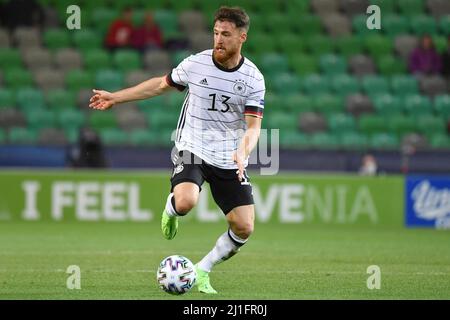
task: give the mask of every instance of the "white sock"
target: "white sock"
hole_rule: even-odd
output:
[[[176,211],[172,203],[172,199],[174,195],[173,193],[170,193],[167,199],[165,209],[167,213],[170,217],[175,217],[180,215],[176,212]]]
[[[247,239],[243,239],[235,235],[230,229],[220,236],[217,241],[214,247],[198,264],[199,269],[205,271],[210,272],[213,266],[227,260],[238,252],[241,246],[246,243]]]

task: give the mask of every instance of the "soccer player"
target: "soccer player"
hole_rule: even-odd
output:
[[[251,152],[258,142],[263,114],[265,88],[264,77],[253,63],[241,54],[242,45],[246,40],[249,27],[249,18],[243,9],[236,7],[222,7],[215,13],[214,24],[214,47],[186,58],[166,76],[149,79],[133,87],[111,93],[103,90],[95,90],[89,106],[95,109],[105,110],[117,104],[134,100],[147,99],[161,94],[174,88],[180,91],[187,91],[177,126],[175,148],[172,158],[174,166],[171,182],[171,191],[167,199],[161,222],[162,233],[166,239],[173,239],[177,233],[179,218],[187,214],[197,203],[201,187],[205,180],[209,183],[213,198],[225,215],[229,226],[228,230],[220,236],[212,250],[196,265],[198,290],[203,293],[212,294],[217,293],[210,284],[209,273],[214,265],[226,260],[238,252],[240,247],[246,243],[254,228],[254,202],[252,194],[252,187],[245,169]]]

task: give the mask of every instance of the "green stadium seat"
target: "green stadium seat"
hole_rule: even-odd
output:
[[[414,118],[402,115],[394,115],[391,117],[386,118],[389,130],[389,131],[394,133],[398,135],[399,136],[416,131],[416,127]]]
[[[309,13],[310,5],[310,0],[305,0],[301,1],[287,1],[283,3],[285,7],[285,12],[291,12],[297,14],[301,14],[301,15]]]
[[[313,102],[311,96],[308,96],[300,94],[289,94],[282,97],[280,104],[281,104],[285,103],[288,109],[292,110],[294,113],[298,113],[308,111],[312,111],[313,109]],[[270,102],[266,100],[266,105],[268,106],[267,110],[273,109],[278,105],[272,105],[268,103]]]
[[[365,42],[365,47],[370,54],[375,60],[378,58],[392,53],[393,45],[393,41],[386,37],[376,34],[374,35],[370,35],[366,37]]]
[[[277,50],[286,54],[289,56],[300,54],[304,51],[304,42],[300,40],[302,40],[302,38],[297,35],[293,33],[287,33],[285,34],[277,35],[274,40],[276,42],[276,46]]]
[[[170,129],[171,131],[175,129],[177,125],[177,121],[179,116],[179,113],[173,112],[168,112],[163,110],[161,111],[157,110],[159,111],[154,110],[156,111],[152,113],[147,113],[147,118],[149,126],[152,130],[153,131],[158,131],[158,132],[165,129],[168,130]]]
[[[58,126],[66,130],[72,130],[78,132],[78,131],[81,127],[85,125],[86,121],[86,119],[84,113],[75,109],[71,110],[67,110],[62,110],[58,112],[56,114]]]
[[[368,140],[366,136],[361,134],[357,132],[344,132],[339,136],[338,137],[340,146],[347,150],[359,150],[366,149],[368,145]]]
[[[294,30],[291,29],[292,25],[291,20],[287,19],[285,15],[284,15],[279,12],[273,12],[265,16],[264,22],[265,20],[265,27],[264,29],[266,30],[274,36],[278,36],[284,34],[289,33]]]
[[[402,114],[403,110],[403,103],[399,96],[395,96],[387,93],[385,94],[378,94],[371,97],[374,107],[377,113],[384,116],[396,115],[397,114]]]
[[[334,51],[334,47],[333,42],[329,39],[331,38],[321,35],[314,35],[303,38],[306,42],[306,47],[308,51],[312,54],[319,56]]]
[[[294,130],[297,128],[298,124],[297,118],[292,116],[292,115],[281,112],[277,113],[275,113],[266,119],[268,127],[272,129]]]
[[[424,13],[424,0],[397,0],[396,3],[400,14],[408,16],[416,15]]]
[[[383,76],[367,75],[369,76],[365,76],[362,80],[362,87],[365,93],[369,96],[387,93],[389,93],[389,84],[388,80],[384,77]]]
[[[91,50],[101,49],[103,45],[103,38],[100,34],[95,31],[87,28],[83,28],[79,30],[70,31],[73,33],[72,41],[77,48],[84,52]]]
[[[31,128],[16,127],[12,127],[14,128],[9,129],[8,136],[9,143],[14,144],[31,144],[29,145],[35,144],[36,140],[37,140],[37,136],[35,131],[30,129]]]
[[[306,75],[316,73],[318,72],[318,62],[316,57],[312,55],[298,54],[289,57],[289,62],[292,69],[299,75]]]
[[[373,134],[382,132],[386,131],[387,127],[386,120],[384,117],[375,115],[367,114],[363,114],[365,115],[360,116],[358,120],[358,124],[360,131],[368,135],[373,135]]]
[[[280,133],[280,146],[286,149],[299,149],[306,148],[310,146],[310,140],[308,136],[296,130],[281,130]]]
[[[288,61],[285,55],[276,53],[267,53],[261,56],[260,67],[263,72],[266,73],[272,73],[270,74],[278,73],[287,72],[289,68]]]
[[[398,138],[394,133],[386,132],[384,133],[380,133],[372,135],[369,139],[369,146],[374,149],[389,150],[396,149],[398,148],[400,143]]]
[[[289,73],[285,72],[286,73],[282,73],[275,75],[272,79],[272,87],[275,93],[281,94],[284,95],[286,94],[299,92],[301,87],[301,82],[299,77],[294,74]]]
[[[260,0],[256,2],[254,1],[246,1],[241,0],[242,3],[243,1],[243,6],[245,7],[249,7],[251,11],[258,12],[266,16],[271,13],[280,11],[280,4],[278,1],[268,0]]]
[[[65,80],[67,88],[73,91],[78,91],[81,89],[89,89],[94,87],[94,79],[93,74],[87,71],[81,70],[72,70],[67,73],[66,76]]]
[[[331,86],[331,87],[335,93],[341,96],[346,96],[352,94],[358,93],[360,90],[360,83],[358,79],[347,74],[341,74],[339,75],[331,76],[330,80]]]
[[[33,130],[37,130],[45,128],[52,128],[56,126],[56,121],[55,114],[48,110],[29,109],[25,114],[25,115],[27,122],[29,128]]]
[[[250,33],[248,36],[246,44],[246,49],[251,52],[258,55],[268,52],[274,52],[276,48],[276,43],[270,35],[264,33],[260,33],[255,31],[254,33]]]
[[[26,112],[37,109],[39,110],[44,109],[46,105],[43,93],[40,90],[29,87],[23,87],[25,88],[18,89],[16,93],[17,105],[21,110]]]
[[[344,110],[344,103],[343,98],[335,95],[329,94],[319,94],[321,95],[314,96],[313,99],[313,106],[314,110],[323,114],[329,114],[339,112]]]
[[[161,110],[164,109],[164,108],[166,104],[165,99],[166,97],[162,95],[158,95],[149,99],[141,100],[140,99],[137,103],[139,110],[145,113],[150,113],[157,109]]]
[[[21,87],[33,86],[34,84],[33,78],[31,73],[27,70],[20,68],[13,68],[5,70],[4,75],[4,80],[6,85],[11,89],[17,89]]]
[[[101,6],[92,11],[91,12],[90,21],[94,29],[99,30],[101,34],[105,35],[109,28],[112,22],[120,16],[120,11],[116,9],[105,6]]]
[[[355,15],[352,19],[352,28],[355,34],[362,36],[365,36],[373,34],[377,31],[375,30],[371,30],[367,28],[367,16],[362,14],[360,15]]]
[[[435,47],[435,48],[439,54],[443,54],[447,49],[447,41],[448,43],[447,37],[437,34],[433,34],[432,37]]]
[[[319,17],[317,15],[307,14],[305,15],[296,15],[296,20],[294,20],[299,22],[300,23],[296,23],[294,27],[297,34],[306,35],[318,34],[322,33],[323,29],[322,24]]]
[[[420,117],[424,115],[428,115],[432,113],[433,112],[432,107],[432,105],[430,99],[426,96],[421,95],[417,94],[410,94],[404,96],[404,109],[406,112],[408,114],[415,117]]]
[[[45,47],[51,50],[54,50],[62,48],[66,48],[71,46],[70,32],[66,29],[49,29],[44,32],[43,36],[43,40]]]
[[[1,128],[0,129],[0,146],[1,144],[5,144],[5,143],[7,139],[6,140],[6,135],[5,131]]]
[[[166,95],[165,98],[166,108],[167,106],[166,113],[168,109],[169,110],[173,112],[177,112],[182,109],[185,100],[185,96],[183,95],[178,92],[173,92],[173,93]]]
[[[177,66],[180,63],[186,58],[190,56],[192,53],[191,51],[187,50],[180,50],[173,52],[171,56],[171,61],[173,66]]]
[[[330,84],[329,79],[323,76],[316,74],[312,74],[304,77],[303,76],[302,85],[303,89],[306,93],[311,94],[317,94],[328,93],[330,89]]]
[[[380,7],[382,13],[390,13],[395,12],[396,8],[395,7],[395,2],[392,0],[371,0],[370,3],[376,5]]]
[[[410,28],[415,34],[419,35],[428,34],[432,35],[435,34],[438,28],[437,24],[435,20],[432,16],[424,15],[419,15],[417,16],[413,16],[409,17],[409,20]]]
[[[73,92],[61,89],[55,89],[57,90],[52,90],[47,92],[46,97],[47,105],[48,105],[50,109],[54,110],[71,108],[75,108],[76,106],[76,100],[75,96]]]
[[[178,14],[182,12],[183,11],[191,10],[196,3],[192,0],[181,1],[173,0],[167,0],[166,3],[167,3],[169,8],[174,11]],[[127,0],[123,0],[125,1]]]
[[[434,110],[445,119],[449,119],[450,117],[450,95],[448,94],[446,95],[441,95],[435,96],[434,101]]]
[[[444,120],[440,117],[430,115],[426,115],[424,116],[419,117],[416,119],[417,123],[417,127],[421,133],[422,133],[428,136],[432,134],[445,134],[446,132],[446,124]]]
[[[444,35],[450,35],[450,15],[446,15],[442,17],[441,18],[439,22],[439,26],[441,31]]]
[[[84,55],[84,62],[85,68],[89,71],[97,71],[103,69],[111,68],[112,66],[112,60],[110,55],[107,51],[100,49],[93,49],[95,50],[90,50],[85,52]]]
[[[152,146],[157,144],[159,138],[158,135],[145,129],[137,129],[132,131],[129,135],[129,139],[131,144],[137,146]]]
[[[311,138],[311,146],[320,150],[327,149],[337,149],[338,147],[338,138],[335,136],[331,134],[327,133],[316,133],[311,135],[310,140]]]
[[[350,57],[354,55],[360,54],[363,50],[363,41],[361,37],[355,35],[353,36],[345,36],[339,37],[334,40],[335,42],[335,46],[337,51],[346,58],[348,59]]]
[[[408,75],[394,75],[391,79],[391,88],[394,93],[402,95],[409,94],[413,94],[418,93],[418,84],[416,79]]]
[[[404,60],[400,59],[397,58],[392,55],[385,55],[383,56],[379,56],[376,61],[377,66],[378,70],[382,75],[387,76],[406,73],[406,64]]]
[[[0,68],[3,72],[9,69],[17,69],[22,67],[22,61],[20,53],[18,49],[8,48],[0,48]]]
[[[153,15],[155,21],[162,30],[163,34],[165,34],[169,32],[173,32],[178,30],[178,21],[176,13],[170,10],[160,9],[154,11]]]
[[[407,17],[404,17],[400,15],[394,14],[385,14],[387,15],[382,15],[382,30],[389,36],[393,37],[401,34],[405,34],[409,33],[409,23]]]
[[[440,149],[446,149],[450,148],[450,136],[446,134],[435,134],[430,137],[430,144],[433,148]]]
[[[126,145],[128,142],[128,134],[125,132],[117,128],[104,128],[99,130],[99,133],[102,140],[106,145]]]
[[[5,88],[1,88],[0,86],[0,108],[8,108],[15,107],[16,103],[15,96],[12,90]]]
[[[107,128],[116,128],[117,126],[117,120],[115,114],[112,112],[95,112],[95,111],[90,113],[90,115],[88,119],[88,123],[93,129],[98,130],[104,129]]]
[[[141,61],[139,54],[137,51],[131,50],[121,49],[123,50],[118,50],[114,52],[113,57],[114,67],[123,72],[131,71],[135,70],[140,69],[142,64]]]
[[[332,132],[340,134],[341,133],[355,130],[355,118],[348,113],[344,113],[340,112],[341,113],[335,113],[329,114],[328,119],[328,127]]]
[[[116,71],[111,69],[107,69],[105,70],[101,70],[96,74],[95,83],[97,88],[109,91],[115,91],[123,88],[124,84],[124,79],[123,75],[120,71]]]
[[[342,57],[338,55],[332,54],[321,55],[319,62],[320,68],[323,74],[333,75],[345,73],[347,70],[347,65],[346,60]]]

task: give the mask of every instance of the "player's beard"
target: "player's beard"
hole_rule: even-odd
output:
[[[230,60],[237,51],[231,48],[225,48],[220,46],[216,46],[213,51],[214,59],[221,64],[225,63],[226,61]],[[219,50],[219,48],[221,48],[224,50]]]

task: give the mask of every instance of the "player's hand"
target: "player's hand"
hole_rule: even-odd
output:
[[[244,166],[244,157],[237,151],[235,151],[232,156],[233,160],[237,165],[238,167],[238,172],[237,170],[239,182],[243,180]]]
[[[95,109],[101,110],[105,110],[111,108],[115,103],[113,96],[113,94],[107,91],[103,90],[99,90],[93,89],[94,95],[90,98],[90,102],[89,107]]]

